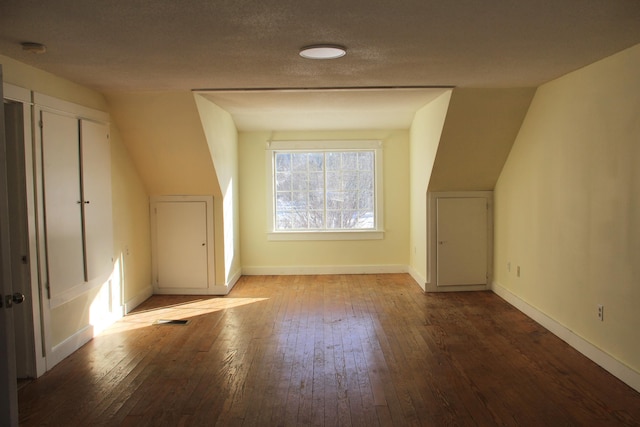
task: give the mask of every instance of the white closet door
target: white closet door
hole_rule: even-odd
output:
[[[47,265],[50,290],[52,297],[83,283],[85,279],[81,214],[80,163],[78,136],[78,119],[43,111],[41,118],[43,124],[42,133],[43,174],[44,188]]]
[[[488,230],[487,213],[487,199],[483,197],[437,198],[437,286],[478,285],[487,283]]]
[[[84,120],[80,120],[80,136],[82,155],[84,216],[87,281],[109,274],[113,268],[112,263],[113,251],[111,173],[109,132],[109,125]]]
[[[208,285],[207,211],[207,202],[193,201],[191,202],[156,202],[154,209],[155,213],[156,259],[157,273],[156,282],[159,289],[206,289]]]

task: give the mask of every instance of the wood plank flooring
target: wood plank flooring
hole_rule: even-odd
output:
[[[640,394],[629,388],[492,293],[424,294],[408,275],[281,276],[243,276],[228,297],[155,296],[37,380],[19,390],[20,425],[85,426],[408,426],[597,426],[640,425]],[[152,324],[157,319],[190,319],[186,326]]]

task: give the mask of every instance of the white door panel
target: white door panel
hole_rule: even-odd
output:
[[[111,272],[113,252],[111,177],[110,147],[109,138],[109,128],[108,124],[80,120],[80,133],[82,154],[83,180],[83,192],[87,279],[89,281],[101,276],[107,275]]]
[[[157,286],[161,289],[181,289],[185,288],[194,289],[208,289],[208,256],[207,233],[207,203],[198,201],[190,202],[159,202],[155,204],[156,226],[156,250]]]
[[[487,214],[487,199],[482,197],[463,197],[458,198],[437,198],[437,286],[479,285],[487,283],[488,229]]]
[[[45,211],[46,241],[49,284],[52,295],[59,294],[70,288],[83,283],[85,279],[81,210],[80,165],[80,158],[78,138],[78,122],[75,118],[42,111],[42,140]]]

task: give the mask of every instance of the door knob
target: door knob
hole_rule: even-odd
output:
[[[11,308],[15,302],[15,304],[20,304],[25,300],[25,296],[22,294],[18,292],[17,292],[12,295],[6,295],[5,298],[5,302],[6,308]],[[1,303],[0,306],[1,308]]]

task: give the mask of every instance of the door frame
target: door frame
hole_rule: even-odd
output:
[[[24,193],[18,195],[24,204],[26,211],[19,213],[24,216],[20,222],[21,228],[20,232],[27,236],[28,277],[27,281],[29,286],[24,292],[27,297],[26,303],[30,305],[26,322],[27,334],[33,342],[28,354],[28,375],[36,378],[46,373],[46,362],[43,351],[42,328],[42,297],[39,284],[38,263],[38,253],[37,218],[35,202],[33,143],[33,107],[30,90],[5,83],[4,88],[4,99],[21,105],[24,123],[23,134],[24,138],[22,155],[24,178]]]
[[[216,287],[215,278],[214,223],[213,213],[214,205],[213,196],[165,195],[167,196],[151,196],[150,201],[151,250],[152,278],[153,290],[155,294],[208,294],[219,295],[220,291]],[[165,202],[178,203],[204,202],[206,206],[206,231],[207,261],[207,283],[208,285],[206,289],[198,288],[188,289],[190,288],[159,288],[157,279],[158,275],[157,254],[157,224],[155,210],[157,204]]]
[[[38,248],[41,237],[38,231],[38,218],[42,216],[38,212],[36,192],[37,188],[35,173],[35,168],[34,107],[32,99],[32,92],[27,89],[4,82],[3,87],[4,93],[3,99],[22,104],[24,127],[24,162],[26,207],[25,230],[28,240],[28,252],[30,283],[30,299],[26,302],[31,305],[31,315],[27,327],[31,329],[29,333],[33,340],[33,358],[29,361],[32,365],[30,369],[34,377],[41,377],[46,371],[46,361],[43,336],[42,298],[43,298],[38,264],[39,260]]]
[[[493,191],[452,191],[450,192],[429,192],[427,196],[427,282],[425,288],[425,292],[441,292],[474,291],[485,290],[490,289],[490,284],[492,280],[493,272]],[[437,286],[437,201],[441,198],[486,198],[488,207],[487,218],[487,283],[482,285]]]

